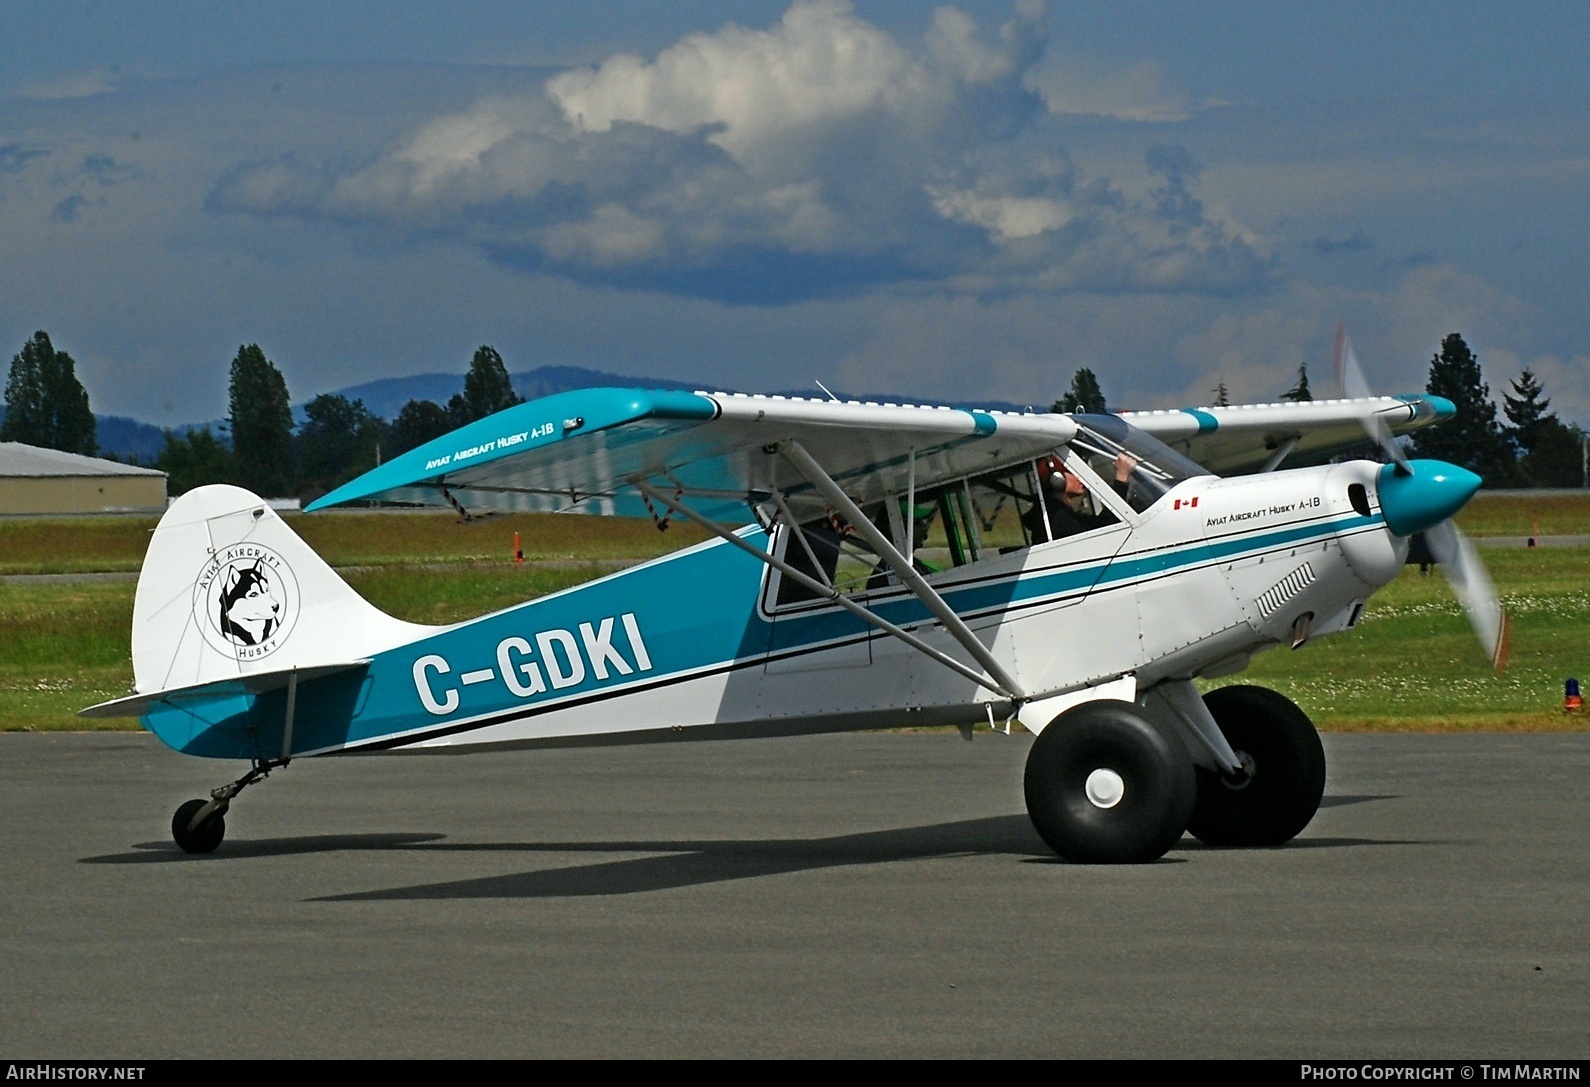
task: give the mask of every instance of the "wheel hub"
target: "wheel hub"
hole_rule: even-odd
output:
[[[1249,752],[1240,749],[1234,751],[1241,765],[1241,769],[1234,773],[1221,775],[1221,782],[1224,787],[1232,791],[1240,791],[1247,788],[1252,782],[1256,769],[1256,763],[1252,756]]]
[[[1101,809],[1110,809],[1117,805],[1124,795],[1124,782],[1121,776],[1113,770],[1101,767],[1092,771],[1087,777],[1084,788],[1085,794],[1090,803]]]

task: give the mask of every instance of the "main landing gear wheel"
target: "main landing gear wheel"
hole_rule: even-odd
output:
[[[1192,810],[1197,789],[1192,761],[1178,740],[1164,736],[1128,702],[1098,700],[1071,709],[1049,724],[1036,739],[1027,759],[1024,785],[1029,816],[1042,838],[1065,859],[1080,863],[1143,863],[1159,858],[1182,837]]]
[[[1243,764],[1244,772],[1236,777],[1201,768],[1197,769],[1197,799],[1187,830],[1207,844],[1225,846],[1278,846],[1292,839],[1308,825],[1319,807],[1325,786],[1326,760],[1318,734],[1306,714],[1285,696],[1267,688],[1240,685],[1216,689],[1203,699],[1226,739]]]
[[[214,851],[223,839],[225,832],[224,808],[214,806],[214,802],[201,799],[195,799],[183,803],[175,812],[172,822],[172,834],[177,844],[187,853],[207,854]],[[198,823],[194,823],[195,816],[208,806],[212,808]]]

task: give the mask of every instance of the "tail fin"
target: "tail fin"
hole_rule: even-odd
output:
[[[136,689],[143,693],[265,672],[360,659],[418,637],[433,629],[393,619],[361,598],[259,498],[242,488],[220,485],[197,488],[176,499],[155,529],[138,582],[133,615],[132,646]]]

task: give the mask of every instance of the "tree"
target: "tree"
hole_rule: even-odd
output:
[[[1212,406],[1224,407],[1229,405],[1229,393],[1227,387],[1222,377],[1216,388],[1212,390],[1213,398]]]
[[[456,427],[447,409],[427,399],[411,399],[404,405],[391,425],[389,435],[391,455],[396,456],[444,435]]]
[[[1299,367],[1297,381],[1292,388],[1281,394],[1280,399],[1284,401],[1297,402],[1312,402],[1312,397],[1305,363]]]
[[[5,389],[6,408],[4,422],[0,427],[0,440],[12,441],[92,456],[97,452],[96,425],[86,391],[75,375],[75,364],[69,354],[55,349],[47,333],[40,329],[13,358]]]
[[[1530,369],[1526,367],[1518,378],[1510,382],[1515,396],[1504,395],[1504,414],[1512,425],[1508,433],[1522,456],[1527,456],[1535,451],[1541,425],[1544,420],[1556,416],[1546,414],[1551,400],[1542,396],[1544,390]]]
[[[1583,484],[1583,450],[1584,434],[1578,427],[1563,424],[1554,413],[1540,419],[1536,427],[1533,450],[1519,462],[1518,471],[1524,482],[1533,487],[1575,488]]]
[[[241,346],[231,366],[229,398],[232,445],[238,479],[242,485],[264,496],[284,496],[293,492],[295,477],[292,434],[293,422],[287,386],[281,373],[266,357],[256,343]]]
[[[1052,410],[1057,413],[1080,413],[1103,414],[1108,411],[1105,399],[1095,374],[1090,368],[1080,368],[1074,375],[1070,388],[1053,406]]]
[[[1515,473],[1515,460],[1496,417],[1496,409],[1483,378],[1479,361],[1459,334],[1453,333],[1443,339],[1440,353],[1432,357],[1426,391],[1450,401],[1456,409],[1453,417],[1437,425],[1418,431],[1414,438],[1414,451],[1417,456],[1442,460],[1464,467],[1481,475],[1494,485],[1510,481]]]
[[[383,422],[359,400],[350,400],[343,395],[321,394],[304,405],[305,421],[298,433],[298,461],[301,483],[323,493],[375,466],[378,448],[383,435]]]
[[[232,482],[235,476],[232,454],[207,427],[179,435],[170,430],[165,430],[165,445],[154,466],[168,474],[168,490],[177,496],[200,485]]]
[[[523,402],[523,398],[515,394],[501,355],[489,345],[482,345],[475,353],[465,378],[463,398],[467,406],[471,421],[482,418]]]

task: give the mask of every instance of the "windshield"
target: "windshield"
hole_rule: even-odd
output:
[[[1138,462],[1127,480],[1125,498],[1135,511],[1142,512],[1184,479],[1214,474],[1155,438],[1115,416],[1081,414],[1073,416],[1079,427],[1078,435],[1070,444],[1103,479],[1115,479],[1117,459],[1123,452]]]

